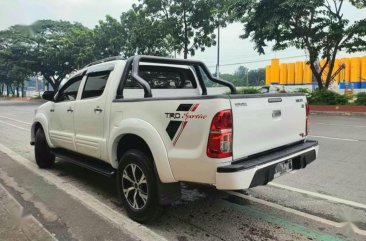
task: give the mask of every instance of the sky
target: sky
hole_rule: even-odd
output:
[[[88,27],[92,28],[97,25],[99,20],[104,19],[107,14],[118,19],[122,12],[128,10],[133,3],[137,3],[137,0],[39,0],[0,0],[0,31],[16,24],[30,24],[39,19],[67,20],[73,22],[79,22]],[[270,64],[270,59],[275,58],[279,58],[281,63],[292,62],[306,59],[305,51],[292,48],[281,51],[273,52],[270,48],[266,48],[266,55],[259,55],[254,49],[254,44],[248,39],[240,39],[239,37],[243,32],[243,25],[239,23],[234,23],[221,30],[220,47],[220,73],[233,73],[241,64],[251,69],[265,67],[265,65]],[[202,60],[214,71],[217,57],[217,47],[211,47],[202,52],[197,51],[195,56],[191,58]],[[343,12],[345,17],[353,21],[366,17],[366,9],[359,10],[347,3],[343,6]],[[346,52],[340,52],[339,57],[350,56]],[[353,54],[351,56],[365,56],[366,52]]]

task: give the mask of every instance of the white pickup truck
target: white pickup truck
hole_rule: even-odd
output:
[[[318,151],[318,143],[307,139],[309,120],[309,112],[306,97],[300,94],[267,94],[239,95],[231,83],[212,76],[206,66],[200,61],[185,60],[145,56],[135,56],[125,60],[116,57],[95,62],[76,72],[56,93],[46,91],[42,97],[48,101],[36,110],[31,132],[31,144],[35,146],[35,158],[39,168],[48,168],[54,165],[56,156],[104,175],[116,178],[118,194],[129,216],[139,222],[146,222],[154,219],[161,213],[162,207],[180,198],[180,182],[191,182],[211,185],[222,190],[238,190],[266,184],[275,178],[292,170],[303,168],[316,159]],[[227,87],[231,90],[231,94],[210,95],[205,84],[208,80]]]

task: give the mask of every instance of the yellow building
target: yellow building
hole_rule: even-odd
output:
[[[366,56],[365,56],[361,58],[361,88],[366,88]]]
[[[289,63],[287,66],[287,84],[295,84],[295,64],[293,63]]]
[[[337,70],[338,70],[341,65],[340,60],[338,59],[336,59],[334,63],[334,67],[332,73],[333,76]],[[340,80],[340,74],[339,74],[335,76],[334,79],[335,80],[337,81],[337,84]]]
[[[303,79],[303,84],[312,84],[312,72],[309,64],[304,63]]]
[[[284,63],[280,65],[280,84],[283,85],[287,84],[287,64],[284,64]]]
[[[308,85],[312,84],[312,80],[313,74],[309,64],[302,61],[298,61],[294,63],[281,63],[280,65],[279,59],[271,59],[271,65],[266,65],[266,85],[274,84],[289,85],[301,85],[303,84]],[[335,60],[331,76],[334,76],[333,80],[339,84],[340,89],[344,89],[347,83],[352,83],[351,87],[356,89],[361,88],[366,89],[366,56],[361,57],[341,58]],[[326,79],[329,73],[329,64],[323,71],[322,76],[323,81]],[[327,61],[321,60],[318,67],[323,67]],[[337,75],[334,75],[343,64],[345,67]]]
[[[274,84],[279,84],[280,82],[280,72],[279,59],[272,59],[271,62],[271,83]]]
[[[271,83],[271,66],[269,65],[266,66],[265,75],[265,85],[270,85]]]
[[[303,84],[303,62],[299,61],[295,63],[295,84],[296,84],[300,85]]]
[[[353,57],[352,59],[351,57],[351,62],[350,77],[350,81],[353,85],[353,88],[360,88],[361,84],[361,58],[357,57]]]

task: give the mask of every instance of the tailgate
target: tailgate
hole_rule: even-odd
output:
[[[278,147],[293,143],[300,140],[304,139],[306,122],[306,97],[302,95],[232,95],[230,98],[233,116],[233,160],[241,158]]]

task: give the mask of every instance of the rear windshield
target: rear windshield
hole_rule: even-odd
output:
[[[148,82],[148,83],[152,89],[183,89],[181,88],[190,89],[197,88],[197,84],[194,76],[191,70],[189,69],[178,68],[161,66],[140,66],[139,70],[139,74],[144,80]],[[134,80],[132,80],[131,75],[129,75],[125,88],[141,88],[138,83]]]

